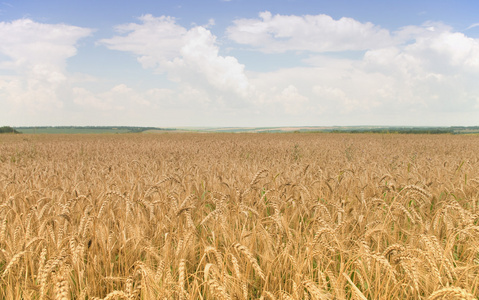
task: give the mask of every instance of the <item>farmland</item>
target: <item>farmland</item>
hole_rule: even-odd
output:
[[[479,294],[479,135],[461,135],[306,133],[261,134],[200,133],[130,134],[29,135],[0,135],[0,298],[5,299],[440,299],[475,299]]]

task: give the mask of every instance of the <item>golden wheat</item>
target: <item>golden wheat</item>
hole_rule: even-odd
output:
[[[170,134],[86,135],[32,135],[0,136],[0,299],[348,299],[475,299],[479,293],[479,136],[357,134]]]

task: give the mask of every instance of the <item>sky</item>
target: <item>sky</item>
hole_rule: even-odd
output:
[[[101,0],[66,1],[62,0],[0,0],[0,126],[82,126],[225,127],[326,126],[376,125],[381,126],[479,126],[479,0],[403,0],[337,1],[311,0],[168,0]]]

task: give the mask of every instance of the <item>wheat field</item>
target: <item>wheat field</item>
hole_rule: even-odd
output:
[[[475,299],[479,294],[479,136],[355,134],[169,134],[69,135],[18,135],[0,136],[0,299]]]

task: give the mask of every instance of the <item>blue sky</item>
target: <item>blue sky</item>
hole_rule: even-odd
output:
[[[275,126],[394,125],[429,126],[479,125],[479,1],[261,1],[234,0],[182,1],[32,1],[4,0],[0,5],[0,125],[25,126],[58,125],[124,125],[170,127],[181,126]]]

